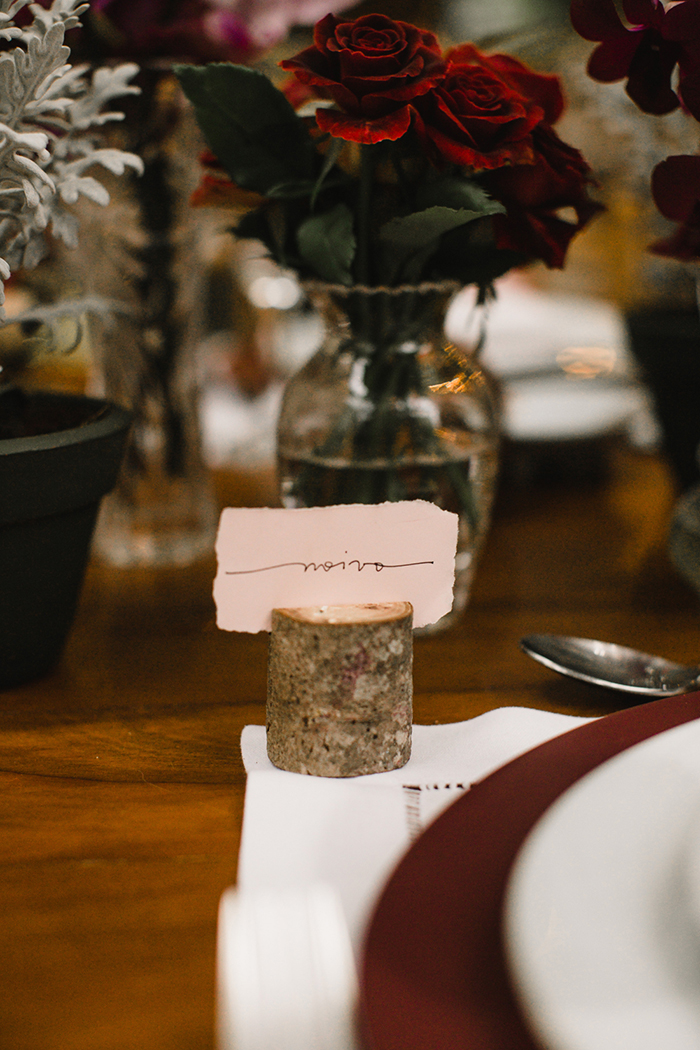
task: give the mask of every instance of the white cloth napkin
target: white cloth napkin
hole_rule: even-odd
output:
[[[500,708],[461,723],[413,727],[412,757],[402,769],[352,778],[330,779],[285,772],[274,767],[267,756],[264,726],[247,726],[243,731],[241,745],[247,783],[238,879],[239,889],[304,887],[319,881],[329,883],[340,895],[354,945],[358,947],[367,920],[381,887],[398,860],[425,826],[467,788],[522,752],[589,720],[527,708]]]
[[[356,1046],[352,1023],[356,986],[353,952],[359,953],[364,931],[385,881],[410,844],[445,807],[475,783],[522,752],[590,720],[526,708],[500,708],[462,723],[413,727],[412,759],[400,770],[346,779],[321,778],[280,771],[267,758],[265,728],[247,725],[242,734],[241,746],[247,781],[237,888],[223,894],[219,916],[218,975],[219,1050],[352,1050]]]

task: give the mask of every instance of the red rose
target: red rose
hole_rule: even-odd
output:
[[[312,100],[317,100],[318,97],[310,86],[301,82],[294,76],[288,78],[280,85],[280,89],[289,103],[296,110],[300,109],[308,102]]]
[[[340,109],[319,109],[316,119],[321,130],[343,139],[363,143],[398,139],[408,130],[411,118],[409,103],[418,96],[428,91],[445,71],[439,45],[434,34],[380,14],[363,16],[346,23],[330,14],[315,25],[313,46],[280,63],[281,67],[294,73],[301,82],[313,86],[318,97],[334,100]]]
[[[534,163],[504,167],[485,176],[483,184],[491,195],[506,206],[506,214],[493,217],[498,247],[515,251],[543,261],[550,267],[562,267],[569,243],[573,237],[602,207],[589,197],[587,187],[591,180],[590,168],[577,150],[562,141],[553,129],[544,122],[534,129],[532,137],[535,154]]]
[[[483,54],[472,43],[467,43],[450,50],[445,57],[450,65],[461,65],[476,62],[488,69],[530,101],[542,107],[545,121],[553,125],[563,113],[564,101],[558,76],[537,73],[512,56],[503,53]]]
[[[472,44],[466,44],[449,53],[446,75],[430,92],[415,101],[414,106],[418,113],[416,127],[437,163],[446,161],[477,169],[491,169],[506,164],[534,161],[531,132],[545,117],[556,119],[564,108],[557,78],[538,75],[507,55],[484,56]]]

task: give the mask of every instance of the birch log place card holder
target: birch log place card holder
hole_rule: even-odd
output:
[[[270,631],[266,720],[268,756],[275,766],[288,771],[328,777],[351,777],[402,767],[411,755],[413,629],[435,622],[451,608],[459,517],[421,499],[394,503],[291,509],[265,508],[227,508],[222,512],[216,544],[218,564],[214,587],[218,628],[233,631]]]

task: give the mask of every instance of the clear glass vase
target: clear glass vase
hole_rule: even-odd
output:
[[[193,120],[172,76],[161,71],[144,70],[143,90],[121,131],[119,145],[139,154],[144,162],[144,175],[118,179],[110,189],[112,201],[93,221],[91,251],[82,255],[90,259],[91,272],[84,281],[111,309],[93,328],[96,368],[93,389],[130,410],[134,420],[116,488],[104,502],[92,547],[102,559],[117,565],[185,565],[213,551],[218,513],[212,482],[203,459],[199,413],[199,350],[204,336],[205,264],[200,242],[205,226],[200,212],[193,209],[188,199],[197,181],[198,142]]]
[[[478,555],[488,529],[497,478],[499,439],[499,412],[492,384],[475,357],[447,343],[443,332],[445,312],[456,289],[452,284],[425,284],[395,288],[373,288],[312,285],[307,291],[326,322],[326,335],[321,347],[287,384],[279,416],[277,440],[280,493],[284,507],[299,507],[423,499],[460,515],[453,609],[427,632],[451,626],[467,604]]]

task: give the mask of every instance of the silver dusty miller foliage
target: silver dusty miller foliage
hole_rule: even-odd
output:
[[[137,155],[113,148],[99,148],[99,129],[108,122],[123,119],[123,113],[103,110],[112,100],[141,90],[129,83],[139,67],[132,63],[92,70],[86,65],[74,66],[69,62],[70,48],[64,43],[65,32],[80,25],[80,15],[90,6],[82,0],[55,0],[47,9],[26,0],[0,0],[0,40],[13,44],[0,54],[0,324],[5,321],[3,284],[17,268],[33,268],[47,253],[45,233],[49,231],[71,248],[78,244],[78,221],[70,208],[82,195],[103,206],[109,202],[109,194],[98,178],[86,172],[97,164],[119,176],[129,167],[141,173],[144,165]],[[32,17],[27,26],[17,26],[16,15],[27,6]]]

